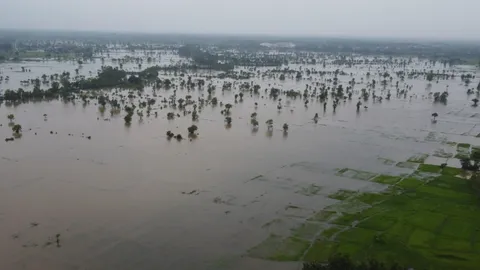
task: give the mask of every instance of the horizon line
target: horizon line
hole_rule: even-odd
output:
[[[6,28],[0,27],[0,32],[4,31],[31,32],[55,32],[88,33],[121,34],[151,35],[190,36],[200,36],[233,37],[255,37],[276,38],[323,39],[339,39],[362,40],[375,40],[379,41],[386,40],[393,41],[410,42],[414,41],[431,42],[480,42],[480,38],[473,39],[463,38],[451,38],[429,37],[412,37],[400,36],[396,37],[390,36],[368,36],[321,34],[323,35],[315,34],[302,34],[298,35],[292,34],[251,33],[223,33],[215,32],[211,33],[203,32],[158,32],[146,31],[124,30],[105,30],[67,29],[52,28],[48,29],[34,28]]]

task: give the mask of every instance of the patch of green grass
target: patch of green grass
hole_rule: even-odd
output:
[[[418,166],[418,171],[422,172],[435,173],[440,173],[441,169],[440,166],[436,165],[424,164],[420,164],[419,168]]]
[[[441,230],[440,234],[453,238],[462,239],[468,241],[472,239],[475,233],[479,228],[480,224],[479,224],[472,220],[461,218],[448,218],[445,223]]]
[[[403,193],[403,189],[400,188],[394,185],[391,185],[386,188],[388,189],[386,189],[379,194],[381,194],[389,196],[393,196],[398,195],[402,193]]]
[[[348,200],[340,201],[340,202],[329,206],[324,209],[324,210],[345,213],[356,213],[361,212],[366,209],[371,207],[370,206],[370,205],[358,200],[355,198],[356,199]]]
[[[367,253],[365,257],[370,258],[374,258],[384,263],[389,266],[395,263],[415,268],[416,269],[433,269],[437,270],[440,268],[431,268],[432,266],[431,261],[427,260],[418,250],[414,250],[408,247],[404,244],[391,239],[385,244],[375,242],[368,248]]]
[[[388,229],[393,226],[396,222],[397,221],[393,218],[385,215],[377,215],[366,219],[358,224],[357,223],[357,227],[358,227],[379,231],[384,231]]]
[[[307,241],[292,237],[287,238],[283,238],[279,236],[274,235],[270,235],[269,237],[257,246],[251,249],[247,254],[251,257],[276,261],[296,261],[300,260],[304,253],[311,244]]]
[[[480,224],[480,210],[478,206],[474,204],[469,204],[465,205],[463,204],[459,204],[453,201],[445,200],[440,198],[440,199],[435,200],[438,205],[438,211],[446,215],[450,218],[458,218],[471,220],[475,224]]]
[[[431,181],[426,185],[437,187],[449,189],[451,191],[470,194],[472,191],[470,184],[467,180],[453,176],[447,175],[442,175],[438,177],[437,177],[432,181]]]
[[[401,177],[396,176],[384,175],[380,175],[371,180],[374,182],[385,184],[394,184],[400,181]]]
[[[315,261],[318,262],[326,262],[329,258],[334,252],[336,247],[336,243],[326,241],[322,241],[316,240],[311,247],[307,252],[304,258],[303,257],[304,261],[311,262]]]
[[[417,211],[417,212],[409,217],[406,221],[410,224],[411,224],[417,228],[419,228],[433,232],[434,232],[439,229],[441,225],[442,225],[446,218],[446,216],[442,214],[433,212],[425,211]]]
[[[355,260],[362,259],[363,259],[363,255],[365,252],[365,247],[362,245],[354,243],[339,243],[336,249],[336,253],[340,254],[344,254]]]
[[[359,221],[362,217],[362,216],[360,213],[350,214],[345,213],[334,220],[331,222],[334,224],[348,226],[352,225],[355,222]]]
[[[469,159],[469,156],[471,156],[467,153],[457,153],[454,157],[457,159]]]
[[[407,207],[401,210],[409,210],[408,213],[413,214],[414,214],[420,211],[433,212],[438,212],[439,206],[438,200],[434,200],[430,198],[417,194],[417,196],[412,198],[411,199],[407,201]]]
[[[417,163],[405,162],[398,162],[396,165],[397,167],[409,169],[417,169],[418,165]]]
[[[321,230],[325,229],[327,225],[319,223],[313,222],[306,222],[299,227],[292,230],[292,236],[296,238],[310,240],[314,238]]]
[[[279,246],[273,256],[268,258],[275,261],[296,261],[300,260],[303,255],[310,245],[311,244],[307,241],[291,237],[289,237],[282,242],[282,245]]]
[[[343,232],[338,235],[337,234],[336,240],[340,241],[341,243],[345,242],[346,243],[355,243],[363,245],[366,245],[373,242],[375,237],[377,233],[376,231],[357,227],[356,227],[349,230]]]
[[[20,58],[45,58],[47,54],[43,51],[23,51],[25,52],[20,52],[19,57]]]
[[[461,148],[465,149],[469,149],[471,145],[467,143],[458,143],[457,145],[457,149],[461,149]]]
[[[323,239],[329,239],[339,232],[345,229],[347,227],[343,226],[333,226],[325,230],[320,234],[320,238]]]
[[[433,180],[434,180],[437,175],[435,174],[430,173],[426,172],[419,171],[415,171],[410,177],[413,177],[425,183],[427,183]]]
[[[413,177],[408,177],[410,178],[406,178],[397,183],[396,186],[407,189],[414,189],[423,184],[423,182]]]
[[[442,175],[448,175],[453,176],[462,175],[464,172],[465,171],[460,168],[446,167],[441,171]]]
[[[480,262],[480,209],[477,197],[471,191],[468,180],[456,177],[461,170],[448,167],[441,171],[439,166],[430,166],[422,164],[419,170],[410,176],[396,183],[395,189],[381,193],[363,193],[352,197],[339,193],[332,194],[332,198],[338,196],[342,201],[315,215],[320,221],[331,220],[336,225],[324,230],[317,236],[320,241],[314,243],[318,246],[307,251],[309,262],[318,258],[324,261],[336,251],[351,255],[355,259],[362,260],[371,256],[386,262],[398,261],[419,269],[478,269]],[[310,239],[317,227],[304,227],[298,229],[306,234],[293,233],[296,238]],[[379,176],[371,181],[388,182],[391,176]],[[342,216],[335,219],[335,212],[341,212]],[[327,240],[336,240],[335,245]],[[356,172],[350,172],[352,179]]]
[[[466,204],[468,203],[472,203],[475,201],[475,197],[474,197],[470,194],[461,192],[457,192],[451,189],[425,185],[417,188],[415,192],[419,193],[424,196],[430,196],[440,198],[447,200],[454,200],[458,203],[462,203]]]
[[[437,237],[435,241],[435,248],[438,250],[456,251],[463,252],[468,252],[472,251],[473,247],[470,240],[464,240],[448,237]]]
[[[349,190],[341,189],[336,192],[332,194],[328,195],[328,197],[333,199],[340,200],[345,200],[357,194],[357,193],[358,192]]]
[[[409,246],[425,248],[431,248],[434,242],[435,238],[435,234],[429,231],[421,229],[416,229],[410,236],[408,243]]]
[[[434,250],[436,251],[430,250],[432,257],[427,258],[432,261],[436,264],[434,269],[443,269],[447,270],[452,269],[469,269],[476,270],[480,264],[479,256],[477,254],[473,254],[464,252],[446,251]]]
[[[415,229],[416,228],[412,225],[403,221],[398,221],[387,230],[385,234],[388,242],[395,241],[402,243],[407,243],[411,235]]]
[[[265,259],[270,257],[274,254],[276,250],[282,243],[284,239],[280,236],[272,234],[258,245],[254,247],[247,252],[250,257],[261,258]]]
[[[307,220],[314,221],[318,221],[322,222],[327,221],[333,217],[333,216],[337,214],[337,212],[336,211],[332,211],[322,210],[318,212],[313,216],[311,217]]]
[[[356,199],[367,204],[372,205],[379,203],[385,200],[390,197],[389,195],[380,193],[363,193],[356,197]]]
[[[427,159],[429,155],[427,154],[418,154],[411,156],[407,161],[407,162],[418,163],[424,163],[426,159]]]

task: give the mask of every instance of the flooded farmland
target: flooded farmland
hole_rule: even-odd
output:
[[[480,142],[480,109],[472,105],[472,99],[477,98],[478,71],[475,67],[434,65],[415,58],[406,66],[385,63],[344,65],[326,57],[325,64],[291,63],[280,67],[234,68],[254,74],[247,79],[221,78],[220,72],[205,70],[178,72],[159,70],[158,79],[173,81],[170,88],[147,85],[141,90],[119,89],[82,90],[75,99],[57,99],[22,102],[4,100],[0,107],[0,139],[12,137],[12,123],[21,125],[21,137],[0,143],[0,229],[3,238],[0,248],[0,269],[301,269],[303,261],[325,260],[337,250],[359,257],[384,250],[386,260],[404,253],[398,246],[389,250],[385,246],[399,237],[409,253],[405,257],[446,265],[460,265],[467,270],[477,263],[480,250],[478,219],[463,220],[480,212],[478,202],[470,197],[451,194],[452,214],[438,207],[443,192],[432,195],[429,183],[437,183],[437,177],[461,175],[459,154],[472,152]],[[19,82],[66,71],[77,76],[94,77],[103,66],[119,66],[112,58],[123,58],[131,52],[114,52],[102,62],[99,56],[80,65],[75,61],[25,61],[0,64],[1,76],[10,78],[0,84],[0,91],[22,88],[32,92],[33,84],[23,85]],[[175,52],[162,51],[157,60],[149,64],[125,63],[123,69],[133,72],[183,61]],[[455,74],[454,78],[427,81],[424,75],[414,76],[400,75],[399,71],[412,72],[425,69]],[[110,102],[101,110],[99,95],[123,101],[120,113],[112,113]],[[457,230],[459,225],[444,233],[442,228],[450,226],[449,220],[463,221],[465,237],[459,240],[449,232]],[[393,208],[392,197],[399,205],[406,201],[425,200],[421,207]],[[126,124],[124,106],[137,105],[130,124]],[[206,86],[181,87],[190,75],[193,82],[203,80]],[[448,92],[448,102],[435,102],[434,92]],[[382,219],[366,226],[361,226],[363,220],[372,216]],[[338,85],[343,85],[346,98],[330,95],[338,90]],[[444,179],[436,188],[452,189],[448,184],[451,179]],[[284,69],[295,70],[283,80],[278,78]],[[469,86],[459,76],[467,74],[473,75]],[[182,135],[183,139],[168,138],[166,131]],[[191,137],[186,129],[193,124],[198,128]],[[156,102],[144,107],[138,104],[150,99]],[[143,51],[136,51],[134,56],[147,59]],[[390,211],[399,214],[386,217],[378,214]],[[329,94],[320,100],[321,88]],[[88,96],[88,103],[79,98],[82,93]],[[192,120],[192,111],[198,111],[198,119]],[[179,107],[179,99],[191,101]],[[254,85],[260,85],[258,93],[253,92]],[[413,219],[414,224],[399,226]],[[373,59],[369,56],[356,56],[362,59]],[[326,71],[322,75],[309,70]],[[457,207],[468,201],[469,207]],[[457,244],[446,248],[449,241]],[[287,95],[289,89],[298,94]],[[211,104],[215,96],[219,104]],[[405,201],[398,198],[409,195]]]

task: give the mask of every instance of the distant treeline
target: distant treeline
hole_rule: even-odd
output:
[[[221,53],[215,52],[209,52],[207,48],[202,48],[197,45],[185,45],[178,49],[179,56],[192,59],[195,64],[200,68],[204,68],[223,71],[233,70],[235,66],[280,66],[288,62],[282,55],[258,55],[254,53],[240,53],[242,54],[231,53],[222,50]]]
[[[16,44],[16,49],[23,48],[28,49],[28,46],[39,49],[46,46],[51,46],[52,41],[64,41],[73,46],[100,48],[106,49],[106,45],[113,44],[122,45],[129,48],[146,49],[161,46],[168,48],[177,48],[185,44],[195,44],[196,46],[187,45],[180,51],[184,57],[190,57],[200,65],[215,69],[227,70],[233,65],[259,65],[263,62],[269,65],[277,65],[283,60],[268,56],[261,57],[265,59],[250,63],[245,59],[239,58],[221,59],[226,56],[206,51],[206,48],[213,47],[223,51],[234,50],[242,52],[255,52],[271,50],[261,45],[263,43],[277,44],[282,43],[293,43],[295,47],[277,48],[275,50],[297,52],[304,51],[349,54],[354,53],[372,55],[403,56],[410,56],[447,61],[453,64],[459,64],[463,63],[478,64],[480,59],[480,42],[466,41],[422,41],[418,40],[410,41],[395,39],[330,38],[312,37],[278,37],[255,35],[211,35],[189,34],[152,34],[130,33],[111,33],[72,31],[36,31],[0,30],[0,55],[3,48],[8,50],[12,44]],[[83,52],[88,56],[90,52]]]
[[[221,62],[220,63],[221,59],[217,55],[204,51],[197,46],[193,45],[186,45],[178,49],[179,56],[192,59],[195,64],[200,68],[204,68],[209,69],[226,71],[234,69],[233,63]]]

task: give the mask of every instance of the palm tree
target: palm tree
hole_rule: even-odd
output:
[[[21,125],[17,124],[12,127],[12,131],[16,133],[17,134],[21,134],[19,133],[23,130],[22,129]]]
[[[471,100],[473,101],[471,102],[474,102],[473,106],[475,107],[479,106],[477,104],[479,101],[479,99],[475,98]]]
[[[436,112],[432,114],[432,116],[434,119],[432,120],[436,121],[436,117],[438,117],[438,112],[437,114]]]
[[[13,114],[9,114],[8,116],[7,114],[7,118],[8,118],[10,122],[14,122],[13,121],[15,117]]]

